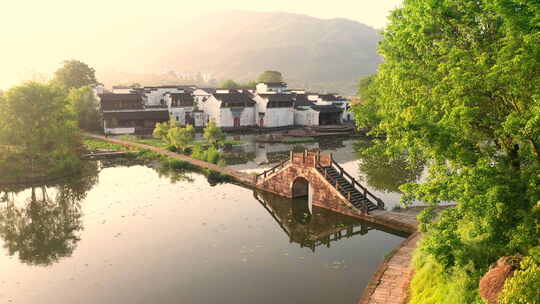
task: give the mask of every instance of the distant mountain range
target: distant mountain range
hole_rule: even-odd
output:
[[[355,21],[343,19],[320,19],[302,15],[286,13],[268,13],[234,11],[209,14],[183,24],[174,29],[166,29],[166,35],[161,35],[152,42],[152,48],[148,47],[142,60],[146,71],[175,71],[194,74],[201,72],[210,74],[218,81],[229,79],[240,81],[254,80],[263,70],[277,70],[282,72],[290,87],[340,93],[350,95],[356,93],[356,84],[360,77],[374,73],[381,59],[376,50],[377,44],[381,37],[376,29]],[[106,72],[98,76],[108,85],[133,82],[139,82],[144,85],[159,82],[175,82],[174,74],[139,73],[135,74]],[[187,82],[200,81],[195,79],[182,79]]]

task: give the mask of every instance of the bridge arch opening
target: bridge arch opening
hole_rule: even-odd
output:
[[[297,222],[303,224],[307,224],[310,222],[312,214],[312,199],[313,193],[309,183],[305,178],[301,177],[297,177],[293,182],[291,191],[293,200],[292,205],[293,216]]]
[[[302,198],[306,197],[306,199],[309,195],[309,183],[305,178],[301,177],[297,177],[293,182],[292,187],[292,197],[295,198]]]

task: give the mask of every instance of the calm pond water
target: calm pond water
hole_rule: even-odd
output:
[[[172,173],[144,166],[107,167],[91,162],[86,176],[33,187],[13,187],[0,189],[0,303],[236,303],[355,303],[375,270],[388,252],[403,240],[404,235],[317,207],[309,211],[305,200],[292,201],[230,184],[211,185],[207,178],[197,173]],[[359,174],[358,162],[352,154],[354,141],[348,139],[335,148],[318,147],[326,151],[332,150],[336,159],[351,173]],[[248,171],[264,167],[254,158],[247,161],[240,161],[233,167]],[[399,194],[389,191],[379,190],[385,200],[397,198]],[[283,152],[272,152],[264,154],[271,158]],[[237,154],[250,154],[249,146]],[[258,158],[264,153],[254,151]],[[276,149],[276,145],[265,145]]]

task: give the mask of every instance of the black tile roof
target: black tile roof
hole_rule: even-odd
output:
[[[182,106],[193,106],[194,104],[194,98],[192,94],[188,93],[169,93],[171,97],[172,101],[172,105],[173,107]]]
[[[310,107],[316,111],[323,113],[340,113],[344,111],[340,108],[333,105],[314,105]]]
[[[222,101],[222,107],[224,107],[226,103],[230,108],[231,106],[238,107],[250,107],[255,105],[255,101],[246,93],[243,93],[234,92],[230,93],[216,93],[212,95],[218,100]]]
[[[114,118],[118,120],[146,120],[167,121],[169,118],[169,113],[167,110],[159,111],[146,111],[142,111],[122,112],[107,112],[103,113],[104,119],[110,119]]]
[[[267,85],[269,87],[287,87],[287,84],[284,82],[263,82],[263,84]]]
[[[294,96],[295,102],[295,106],[310,106],[314,105],[314,103],[308,99],[306,94],[295,94],[295,98]]]
[[[283,102],[287,101],[291,102],[294,101],[295,97],[295,95],[293,94],[259,94],[259,96],[260,96],[267,99],[271,102],[277,101],[278,102]]]

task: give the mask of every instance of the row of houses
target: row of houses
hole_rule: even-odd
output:
[[[320,94],[307,92],[303,90],[289,90],[286,83],[278,83],[258,83],[255,88],[239,89],[198,88],[193,86],[164,86],[137,88],[114,87],[112,92],[105,92],[100,88],[97,93],[101,101],[101,109],[104,119],[104,130],[106,134],[123,134],[148,133],[152,131],[156,123],[166,121],[171,118],[183,125],[191,124],[197,127],[205,127],[212,119],[220,127],[227,130],[254,128],[282,128],[300,126],[338,125],[352,120],[352,115],[348,100],[336,94]]]

